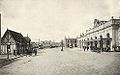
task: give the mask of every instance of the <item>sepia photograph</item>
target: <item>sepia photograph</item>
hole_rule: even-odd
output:
[[[120,0],[0,0],[0,75],[120,75]]]

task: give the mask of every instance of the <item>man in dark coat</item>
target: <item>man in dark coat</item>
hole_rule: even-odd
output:
[[[88,51],[89,47],[88,45],[87,47],[87,51]]]
[[[34,51],[36,57],[37,54],[37,49],[35,47]]]

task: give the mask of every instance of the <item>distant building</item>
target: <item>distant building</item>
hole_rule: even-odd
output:
[[[41,44],[43,48],[50,48],[51,43],[51,39],[50,41],[46,40],[45,41],[41,41],[40,44],[40,46]]]
[[[1,48],[2,51],[0,52],[3,54],[7,54],[9,51],[9,54],[15,54],[13,53],[19,54],[23,54],[25,51],[27,47],[27,43],[30,43],[25,40],[28,40],[24,38],[22,34],[11,30],[7,29],[5,33],[2,38],[1,43],[2,43]]]
[[[90,48],[88,49],[95,50],[110,51],[120,51],[120,36],[119,38],[120,34],[120,18],[116,19],[114,19],[113,16],[110,20],[106,21],[104,21],[96,19],[94,20],[94,24],[93,28],[91,28],[88,30],[83,34],[82,33],[78,39],[79,43],[78,41],[78,46],[81,48],[85,47],[83,46],[87,46]]]
[[[35,42],[31,42],[31,48],[33,49],[34,48],[38,48],[39,46],[40,45]]]
[[[53,41],[50,43],[50,47],[52,48],[59,47],[61,46],[61,42],[57,42]]]
[[[49,40],[44,40],[46,41],[42,41],[39,43],[39,47],[42,48],[51,48],[60,47],[61,46],[61,42],[57,42]]]
[[[27,42],[27,45],[26,47],[29,51],[31,48],[31,40],[28,36],[27,34],[27,37],[24,37]]]
[[[66,38],[65,36],[65,47],[77,47],[77,38]]]

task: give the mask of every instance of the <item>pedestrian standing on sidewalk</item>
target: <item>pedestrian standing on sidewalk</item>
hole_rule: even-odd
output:
[[[87,46],[87,52],[89,50],[89,46]]]
[[[85,52],[84,45],[83,47],[83,48]]]
[[[37,54],[37,49],[35,47],[34,51],[36,57]]]
[[[86,46],[84,46],[84,52],[86,50]]]

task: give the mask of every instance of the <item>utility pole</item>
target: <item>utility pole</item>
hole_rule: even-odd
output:
[[[0,14],[0,55],[1,53],[1,12]]]
[[[38,45],[42,44],[40,43],[40,39],[38,39]]]

